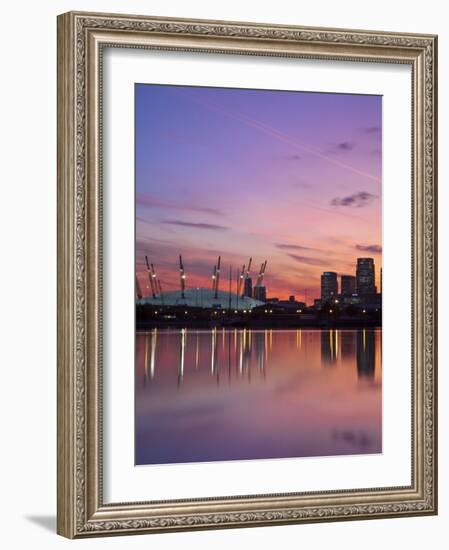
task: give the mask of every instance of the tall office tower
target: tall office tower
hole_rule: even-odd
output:
[[[375,280],[375,271],[374,260],[371,258],[357,258],[356,281],[356,290],[359,295],[371,295],[376,293]]]
[[[342,296],[351,296],[351,295],[356,293],[356,277],[351,275],[341,275],[341,289],[340,291]]]
[[[327,302],[331,303],[337,298],[338,294],[338,286],[337,273],[333,272],[324,272],[321,276],[321,301],[323,305]]]

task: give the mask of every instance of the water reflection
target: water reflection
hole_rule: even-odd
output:
[[[136,341],[136,464],[282,457],[381,452],[381,331],[368,329],[355,331],[337,330],[301,330],[281,331],[240,329],[203,331],[183,329],[178,331],[154,329],[146,333],[138,333]]]
[[[152,330],[154,331],[153,332],[151,340],[151,352],[150,375],[152,379],[154,377],[155,367],[155,358],[157,342],[157,328],[156,328]]]
[[[356,332],[352,331],[341,331],[341,347],[340,345],[342,359],[349,359],[355,356],[356,344]]]
[[[375,355],[376,351],[375,347],[374,332],[364,329],[361,331],[357,332],[357,371],[360,377],[374,378],[375,370]]]
[[[178,387],[183,380],[184,374],[185,353],[186,339],[186,329],[181,329],[180,350],[180,357],[178,369]]]
[[[338,331],[334,330],[330,330],[326,331],[321,331],[321,356],[323,365],[329,365],[333,364],[337,361],[338,353]]]
[[[203,352],[207,355],[207,346],[204,346],[203,337],[208,334],[210,339],[210,373],[217,378],[219,374],[219,358],[226,356],[224,361],[230,371],[232,364],[237,365],[238,375],[250,372],[252,365],[256,366],[256,370],[265,373],[269,351],[273,349],[273,330],[255,331],[246,329],[230,331],[221,330],[221,351],[218,343],[217,328],[209,332],[199,331],[191,331],[195,340],[194,365],[195,370],[200,369],[200,361],[204,359],[204,354],[200,359],[200,344]],[[339,358],[346,360],[356,358],[357,373],[359,377],[374,378],[375,374],[376,344],[376,330],[364,329],[357,331],[332,330],[314,331],[320,335],[321,351],[321,361],[323,366],[336,365]],[[158,331],[154,328],[153,331],[138,336],[138,341],[143,338],[144,352],[144,380],[153,379],[155,375]],[[182,329],[178,332],[165,332],[164,337],[170,337],[171,343],[179,345],[178,378],[179,383],[183,382],[185,369],[188,329]],[[294,330],[296,347],[298,351],[302,350],[302,329]],[[278,333],[283,334],[290,331],[283,331]]]

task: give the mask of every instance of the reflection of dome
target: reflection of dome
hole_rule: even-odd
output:
[[[152,298],[151,296],[143,298],[137,301],[137,305],[178,306],[198,307],[207,308],[215,308],[229,309],[229,292],[223,291],[218,291],[216,299],[215,294],[212,289],[199,288],[185,289],[185,298],[181,298],[181,290],[163,292],[161,297]],[[231,309],[247,310],[263,304],[261,301],[248,297],[242,297],[232,293],[231,296]]]

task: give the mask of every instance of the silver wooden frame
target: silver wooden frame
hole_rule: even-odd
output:
[[[58,525],[58,533],[73,538],[99,535],[247,526],[435,514],[437,510],[436,364],[436,244],[436,69],[437,37],[429,35],[296,27],[230,22],[177,19],[71,12],[58,17]],[[264,495],[155,502],[135,503],[104,504],[102,494],[102,260],[101,247],[102,225],[101,130],[101,66],[103,49],[110,46],[295,57],[409,64],[412,69],[412,228],[412,350],[403,350],[405,361],[412,357],[411,420],[412,442],[411,456],[412,484],[404,487]]]

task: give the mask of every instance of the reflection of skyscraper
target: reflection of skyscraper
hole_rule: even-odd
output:
[[[335,363],[337,359],[338,342],[337,341],[337,331],[333,330],[326,331],[322,330],[321,333],[321,359],[323,364],[328,364]]]
[[[341,275],[341,294],[344,296],[351,296],[351,295],[356,293],[356,278],[355,276],[347,275]]]
[[[329,303],[336,299],[338,294],[338,286],[337,273],[333,272],[324,272],[321,276],[321,299],[322,305],[329,301]]]
[[[349,359],[353,360],[355,356],[356,352],[356,334],[354,331],[350,331],[343,330],[341,333],[341,355],[343,359]]]
[[[357,371],[359,377],[364,377],[373,378],[375,370],[375,331],[365,329],[357,331],[357,352],[356,356],[357,360]]]
[[[360,295],[371,295],[376,293],[375,280],[375,271],[374,260],[371,258],[358,258],[357,261],[356,277],[356,281],[357,293]]]

